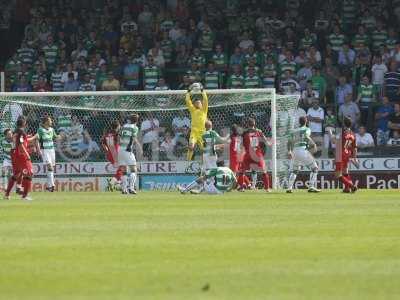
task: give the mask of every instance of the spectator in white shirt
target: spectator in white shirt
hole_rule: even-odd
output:
[[[309,108],[307,112],[307,116],[309,123],[309,129],[310,127],[312,137],[314,141],[317,145],[319,150],[321,149],[323,132],[323,123],[325,114],[323,108],[320,107],[318,99],[314,99],[312,105],[313,106]]]
[[[339,120],[344,120],[342,119],[346,116],[351,118],[353,126],[353,128],[357,128],[358,127],[358,123],[360,119],[360,111],[358,105],[352,101],[353,95],[349,92],[345,97],[345,103],[339,107]]]
[[[174,139],[171,137],[171,133],[168,131],[166,131],[164,135],[164,138],[160,145],[160,159],[166,161],[164,160],[169,160],[173,159],[174,155],[175,143]]]
[[[368,150],[375,146],[374,140],[371,134],[367,132],[365,127],[364,126],[360,126],[359,131],[356,135],[356,144],[358,148],[362,151],[364,150]]]
[[[387,145],[390,146],[395,146],[400,147],[400,132],[399,130],[395,130],[394,132],[393,130],[393,137],[388,140]]]
[[[372,84],[377,87],[376,88],[380,95],[384,82],[384,76],[385,74],[388,70],[387,66],[382,62],[382,60],[381,56],[377,56],[371,70],[372,74]]]
[[[147,119],[146,119],[142,122],[140,130],[142,134],[143,154],[144,157],[150,161],[153,159],[153,153],[157,153],[158,151],[159,135],[159,121],[154,117],[152,113],[149,113]]]

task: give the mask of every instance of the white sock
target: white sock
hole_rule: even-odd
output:
[[[312,171],[310,174],[310,180],[309,178],[310,183],[309,184],[309,188],[316,188],[317,174],[319,174],[315,171],[316,172]]]
[[[257,180],[258,177],[256,172],[252,172],[251,176],[252,178],[252,182],[251,184],[253,189],[254,189],[256,188]]]
[[[135,172],[134,172],[130,174],[129,177],[129,189],[131,190],[135,190],[136,174]]]
[[[292,172],[289,177],[288,188],[290,190],[292,190],[297,176],[298,175]]]
[[[186,192],[187,192],[193,189],[198,186],[198,185],[197,181],[194,181],[192,182],[186,186],[185,191]]]
[[[128,188],[128,177],[127,175],[123,175],[122,178],[122,185],[121,183],[122,191],[125,192],[126,192]]]
[[[54,179],[54,171],[48,171],[47,176],[47,185],[49,188],[55,186]]]

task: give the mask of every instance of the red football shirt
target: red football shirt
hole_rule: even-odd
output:
[[[28,150],[29,149],[28,136],[24,130],[22,129],[17,129],[15,132],[14,136],[15,140],[15,156],[16,156],[18,160],[30,160],[30,156]],[[23,150],[25,149],[26,151]]]
[[[261,130],[257,129],[248,129],[243,135],[243,144],[245,151],[246,154],[254,153],[258,156],[263,156],[265,147],[264,141],[265,137]]]

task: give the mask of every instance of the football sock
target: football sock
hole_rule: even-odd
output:
[[[297,175],[296,173],[291,173],[289,177],[288,188],[290,190],[294,189],[293,188],[293,186],[295,182]]]
[[[268,173],[264,173],[262,177],[264,186],[264,189],[268,190],[269,188],[270,190],[270,179]]]

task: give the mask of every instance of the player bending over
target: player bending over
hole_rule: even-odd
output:
[[[261,130],[256,128],[256,124],[255,119],[251,118],[248,121],[248,126],[247,130],[243,133],[243,140],[244,154],[243,161],[239,175],[238,181],[241,183],[240,190],[244,190],[246,187],[244,184],[245,180],[244,177],[246,172],[250,171],[254,173],[252,185],[254,189],[256,185],[257,172],[262,172],[262,177],[264,188],[267,192],[270,190],[270,181],[269,176],[267,172],[264,157],[266,144],[267,145],[271,144],[270,143],[265,136]]]
[[[137,164],[135,155],[132,151],[135,149],[140,152],[140,145],[137,138],[138,136],[139,130],[137,125],[139,120],[138,114],[132,114],[129,118],[129,122],[123,125],[120,132],[119,139],[119,143],[120,147],[118,153],[118,159],[117,159],[119,167],[123,169],[122,184],[122,194],[136,194],[135,185],[136,180],[137,176]]]
[[[243,159],[244,152],[243,147],[243,142],[241,134],[239,132],[239,128],[237,124],[233,124],[231,128],[230,143],[229,151],[230,155],[229,164],[230,169],[235,173],[239,179],[239,173]],[[244,174],[245,175],[241,178],[244,182],[238,181],[238,185],[242,187],[243,186],[250,187],[251,183],[248,177]]]
[[[199,83],[193,83],[189,88],[186,95],[185,99],[186,105],[191,115],[191,129],[188,147],[187,158],[188,161],[192,160],[194,151],[196,145],[198,145],[201,150],[203,149],[202,136],[205,131],[205,121],[207,120],[208,108],[208,97],[201,84]],[[192,102],[192,91],[201,91],[202,96],[202,100],[196,99]]]
[[[54,128],[52,127],[53,123],[50,117],[47,116],[42,119],[42,123],[38,130],[38,131],[35,137],[38,141],[41,155],[43,163],[47,165],[47,185],[46,190],[50,192],[54,192],[55,186],[54,173],[56,161],[55,160],[56,155],[55,154],[55,147],[53,142],[60,138],[55,132]]]
[[[119,132],[121,128],[120,124],[117,120],[111,123],[110,127],[104,135],[101,140],[101,144],[103,149],[106,154],[106,158],[113,166],[117,168],[117,170],[114,176],[108,183],[108,190],[113,191],[116,185],[121,184],[121,180],[123,175],[123,169],[118,164],[118,154],[120,146],[119,143]]]
[[[300,167],[307,167],[311,169],[309,183],[308,192],[312,192],[317,193],[321,191],[316,188],[317,175],[318,173],[318,166],[315,159],[311,153],[308,149],[308,147],[312,147],[316,152],[317,148],[315,142],[311,138],[311,130],[307,126],[308,121],[306,116],[299,118],[300,128],[295,129],[291,134],[289,142],[289,150],[288,155],[291,160],[290,169],[291,170],[288,182],[288,186],[287,193],[292,193],[293,188],[297,175],[299,171]]]
[[[344,187],[343,192],[345,193],[356,192],[357,188],[352,181],[351,177],[349,173],[349,162],[353,160],[353,163],[358,164],[357,156],[356,139],[354,134],[351,129],[352,125],[352,120],[348,117],[344,117],[343,122],[343,127],[341,135],[335,137],[330,131],[330,133],[332,144],[336,144],[335,170],[335,176],[342,182]]]
[[[29,138],[25,131],[26,125],[26,121],[25,117],[20,117],[17,121],[16,128],[17,128],[13,136],[13,143],[14,147],[11,151],[11,155],[13,168],[13,175],[10,179],[8,183],[7,189],[5,194],[5,198],[8,199],[11,191],[15,183],[20,178],[22,178],[22,188],[23,186],[22,199],[25,200],[33,200],[28,195],[31,190],[32,183],[33,169],[29,151],[28,152],[29,143],[36,139],[36,135]]]
[[[205,175],[199,177],[194,181],[185,187],[179,187],[178,185],[178,190],[183,194],[190,192],[194,194],[204,193],[209,194],[222,194],[230,191],[236,187],[237,181],[235,175],[229,168],[225,167],[218,167],[206,171]]]
[[[203,144],[203,153],[202,157],[203,163],[203,170],[206,171],[217,167],[217,163],[218,159],[217,155],[217,151],[222,145],[228,141],[229,137],[221,137],[217,132],[213,130],[211,121],[207,120],[205,123],[205,128],[206,130],[202,136]]]
[[[2,155],[3,159],[2,168],[2,189],[5,190],[8,184],[8,179],[12,174],[12,170],[11,153],[13,146],[13,134],[11,129],[5,129],[3,133],[4,134],[4,138],[1,145],[2,147]]]

